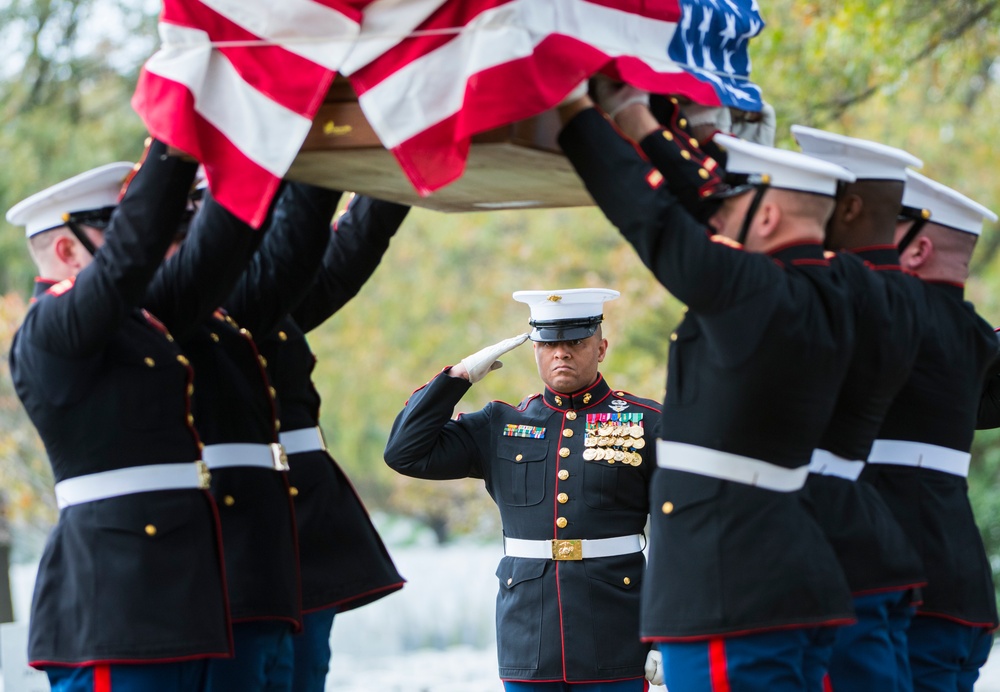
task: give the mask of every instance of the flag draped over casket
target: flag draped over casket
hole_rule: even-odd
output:
[[[761,109],[760,91],[750,80],[749,40],[763,28],[756,0],[281,0],[165,0],[160,23],[161,49],[145,64],[132,103],[153,135],[192,154],[204,163],[212,192],[221,203],[253,225],[261,224],[278,183],[293,162],[336,73],[349,78],[367,120],[420,194],[429,194],[461,176],[472,135],[536,115],[556,105],[581,81],[599,71],[653,92],[681,94],[706,105],[723,105],[752,111]]]

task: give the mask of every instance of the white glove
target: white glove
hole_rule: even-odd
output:
[[[774,108],[764,101],[759,119],[752,120],[738,120],[733,123],[731,133],[741,139],[773,148],[776,128],[776,114]]]
[[[699,126],[711,126],[715,130],[725,133],[729,133],[731,129],[731,116],[728,108],[708,106],[694,103],[683,105],[681,110],[691,128]]]
[[[465,358],[461,362],[468,372],[470,382],[475,383],[481,380],[491,371],[502,367],[502,363],[497,360],[503,354],[521,345],[528,339],[529,333],[526,333],[506,339],[496,344],[487,347]]]
[[[627,106],[638,103],[649,106],[649,93],[622,82],[617,82],[602,76],[596,76],[594,80],[594,93],[598,105],[613,119]]]
[[[656,649],[651,649],[647,655],[644,667],[645,679],[652,685],[663,685],[663,677],[662,656],[660,651]]]
[[[588,91],[588,80],[583,80],[558,103],[556,107],[567,105],[587,95]]]

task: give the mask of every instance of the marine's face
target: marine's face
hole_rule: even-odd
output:
[[[534,351],[539,374],[543,382],[554,391],[565,394],[570,394],[586,388],[597,380],[599,363],[603,361],[606,353],[607,342],[598,331],[594,336],[579,340],[552,342],[533,342]]]

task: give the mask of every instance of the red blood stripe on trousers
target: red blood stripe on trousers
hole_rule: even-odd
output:
[[[109,664],[102,664],[100,665],[95,665],[93,669],[93,688],[94,692],[111,692],[112,688],[111,681],[111,669]]]
[[[730,688],[728,680],[725,646],[725,641],[722,639],[714,639],[709,641],[709,673],[712,692],[730,692]]]

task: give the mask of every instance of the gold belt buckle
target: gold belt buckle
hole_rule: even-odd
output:
[[[564,539],[562,540],[556,539],[551,542],[552,550],[552,560],[583,560],[582,549],[582,541],[578,539]]]
[[[273,465],[274,469],[278,471],[289,471],[289,466],[288,459],[283,447],[280,443],[271,443],[270,447],[272,455]]]
[[[205,462],[199,459],[194,463],[196,463],[198,478],[198,488],[201,489],[206,490],[210,488],[211,478],[211,473],[209,468]]]

